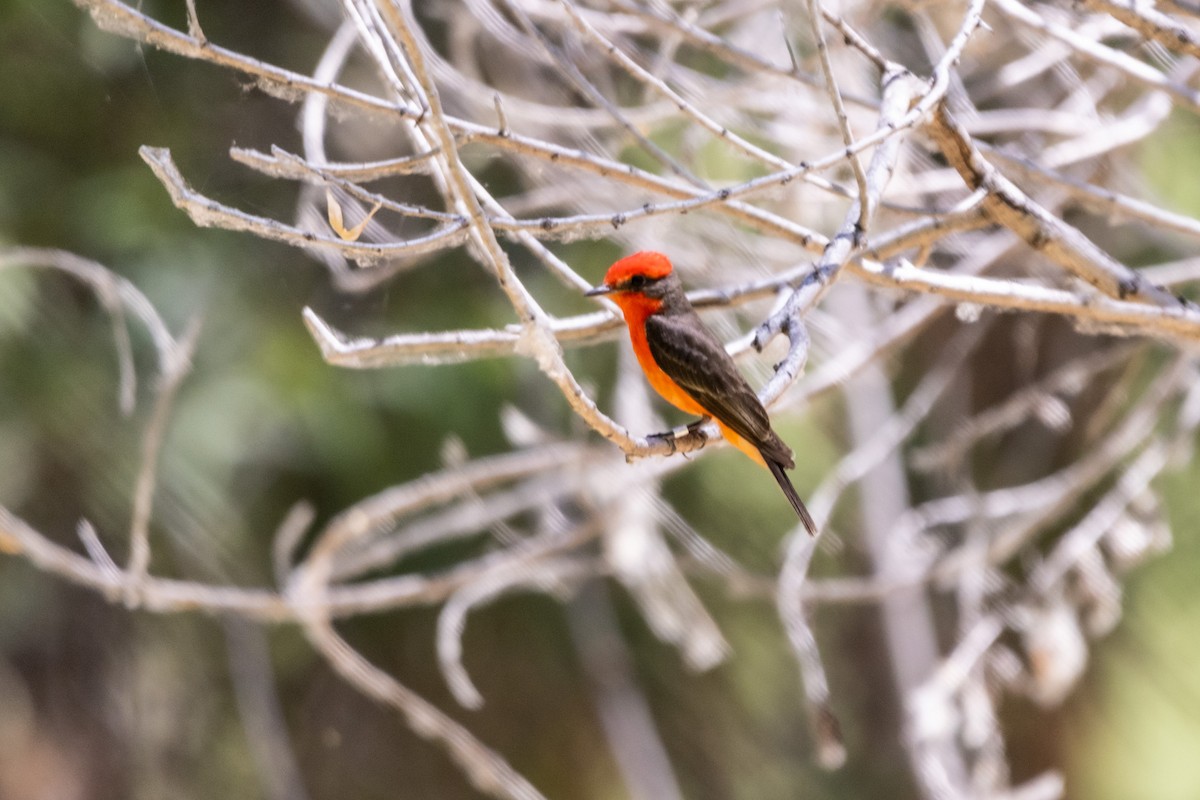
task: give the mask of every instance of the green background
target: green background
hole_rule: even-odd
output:
[[[437,469],[444,440],[457,436],[474,456],[505,450],[497,411],[514,404],[566,435],[582,436],[558,395],[528,362],[514,360],[359,372],[326,366],[300,321],[300,309],[311,305],[336,325],[361,332],[489,325],[507,321],[505,301],[484,274],[462,258],[439,261],[357,297],[336,292],[324,270],[302,252],[243,235],[193,227],[136,155],[139,145],[167,146],[197,189],[253,213],[290,220],[295,187],[251,173],[228,160],[228,146],[299,148],[293,108],[242,85],[240,77],[103,34],[67,2],[0,0],[0,244],[62,248],[100,261],[141,287],[176,332],[198,315],[203,324],[193,371],[181,391],[165,446],[155,525],[155,573],[251,585],[269,583],[270,535],[293,501],[308,498],[323,518],[377,490]],[[203,616],[135,614],[6,556],[0,560],[0,797],[202,798],[267,796],[240,721],[230,672],[229,641],[249,633]],[[802,720],[796,669],[769,602],[740,600],[703,581],[696,586],[733,646],[733,660],[707,675],[687,673],[675,651],[653,639],[625,594],[616,589],[573,601],[611,603],[686,797],[912,797],[875,617],[867,608],[823,608],[816,617],[849,750],[849,764],[836,774],[818,770]],[[1176,537],[1174,551],[1137,570],[1127,585],[1126,614],[1116,632],[1096,645],[1083,683],[1062,708],[1042,709],[1012,698],[1001,705],[1015,780],[1061,767],[1072,799],[1200,798],[1200,593],[1197,589],[1200,470],[1193,463],[1162,483]],[[136,414],[126,420],[116,408],[117,371],[108,322],[90,294],[60,275],[13,269],[0,274],[0,502],[59,542],[71,542],[81,517],[93,522],[118,560],[124,559],[131,491],[152,388],[142,380]],[[369,657],[470,727],[552,798],[625,796],[591,702],[562,603],[542,596],[516,596],[474,614],[465,637],[466,663],[488,703],[480,713],[457,709],[434,664],[434,609],[354,620],[343,631]],[[340,681],[291,627],[264,630],[283,713],[308,796],[315,798],[474,797],[475,793],[444,754]],[[770,573],[778,565],[777,540],[732,533],[745,524],[780,531],[787,515],[766,499],[774,489],[734,454],[722,453],[687,468],[666,487],[702,530],[754,568]],[[284,3],[201,2],[206,33],[215,42],[297,70],[311,69],[326,39],[323,29]],[[1146,175],[1180,209],[1200,214],[1192,165],[1200,158],[1197,120],[1180,117],[1144,146]],[[840,449],[836,406],[815,408],[817,423],[783,422],[785,438],[812,442],[796,482],[810,489]],[[587,278],[597,278],[615,249],[601,242],[568,250]],[[600,382],[612,371],[613,349],[583,350],[571,359]],[[171,25],[183,26],[182,3],[144,3],[143,10]],[[139,371],[149,375],[154,362],[144,331],[134,330]],[[823,557],[822,572],[834,574],[856,565],[854,554]],[[500,185],[511,178],[499,165],[484,176]]]

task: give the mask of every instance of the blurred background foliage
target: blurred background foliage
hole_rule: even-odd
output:
[[[512,403],[579,436],[561,400],[531,365],[517,360],[359,372],[326,366],[300,321],[305,304],[347,329],[372,332],[492,324],[506,317],[494,286],[464,259],[434,264],[358,296],[336,293],[324,269],[301,252],[236,233],[197,228],[175,207],[137,155],[139,145],[168,146],[198,189],[253,212],[285,218],[292,212],[294,186],[261,178],[228,160],[230,147],[295,143],[294,108],[242,85],[236,76],[103,34],[77,9],[62,0],[0,0],[0,245],[59,247],[102,262],[141,288],[176,332],[197,316],[203,324],[192,372],[179,396],[164,451],[155,521],[155,572],[257,585],[268,582],[270,535],[292,502],[307,497],[324,517],[373,492],[440,467],[443,444],[453,436],[474,455],[504,450],[497,410]],[[264,644],[305,793],[311,798],[464,798],[477,796],[444,754],[342,683],[291,628],[251,629],[200,616],[134,613],[31,569],[21,558],[0,558],[0,798],[214,798],[270,796],[270,778],[257,769],[230,672]],[[851,760],[830,774],[816,768],[800,711],[796,670],[770,602],[731,598],[722,588],[698,586],[732,645],[734,658],[709,674],[689,674],[675,651],[655,640],[620,590],[593,586],[574,602],[611,602],[687,798],[912,797],[874,615],[857,606],[822,609],[817,617]],[[1097,645],[1086,679],[1063,708],[1046,710],[1015,699],[1004,707],[1015,780],[1060,765],[1073,799],[1200,798],[1200,737],[1200,590],[1200,469],[1194,463],[1164,484],[1176,537],[1174,551],[1139,570],[1127,586],[1126,616],[1113,635]],[[106,317],[88,292],[56,273],[0,271],[0,502],[58,541],[71,541],[79,519],[90,519],[118,560],[123,560],[133,480],[152,387],[143,381],[130,419],[118,412],[116,360]],[[607,749],[570,631],[570,609],[546,597],[516,596],[473,615],[465,639],[466,662],[488,703],[480,713],[457,709],[435,664],[433,610],[350,621],[343,630],[364,653],[470,727],[552,798],[622,797],[625,791]],[[783,530],[787,513],[752,466],[724,452],[680,472],[667,486],[702,532],[754,568],[770,571],[778,562],[777,540],[740,537],[740,530]],[[310,70],[327,38],[326,28],[295,4],[200,2],[209,39],[302,71]],[[1200,212],[1193,168],[1200,155],[1197,119],[1181,117],[1145,148],[1143,164],[1156,189],[1190,214]],[[839,452],[837,407],[821,406],[800,422],[783,421],[784,439],[806,443],[796,483],[810,488]],[[598,242],[562,248],[597,278],[615,249]],[[181,2],[143,2],[147,14],[177,26],[185,25]],[[596,381],[612,367],[610,347],[573,353],[574,364],[593,359]],[[134,327],[140,375],[152,374],[152,347]],[[855,553],[822,554],[821,569],[854,567]],[[499,166],[492,180],[512,180]]]

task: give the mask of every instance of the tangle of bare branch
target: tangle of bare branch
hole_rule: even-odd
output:
[[[544,796],[491,745],[359,651],[337,625],[348,617],[438,606],[437,657],[454,699],[469,709],[488,702],[465,668],[463,634],[477,609],[516,589],[570,598],[583,586],[611,578],[629,592],[650,630],[699,672],[723,662],[732,647],[692,582],[712,579],[738,597],[772,601],[803,682],[797,700],[823,767],[836,769],[846,758],[819,636],[822,607],[853,602],[880,608],[913,778],[923,798],[1059,798],[1065,786],[1055,771],[1013,786],[996,705],[1003,691],[1059,703],[1087,664],[1089,636],[1109,628],[1122,575],[1166,543],[1153,480],[1186,456],[1200,420],[1195,357],[1200,308],[1185,295],[1200,273],[1189,253],[1200,234],[1200,220],[1164,206],[1118,168],[1179,109],[1199,109],[1197,25],[1185,6],[1090,0],[1079,6],[977,0],[891,10],[907,24],[888,23],[868,4],[793,4],[781,18],[774,5],[722,0],[693,7],[625,0],[465,0],[451,5],[463,40],[448,43],[424,5],[405,0],[342,0],[343,21],[310,76],[225,47],[202,32],[203,4],[187,3],[187,30],[174,28],[119,0],[75,0],[105,32],[225,70],[299,111],[303,149],[230,147],[229,157],[266,181],[295,184],[294,218],[263,217],[197,188],[163,146],[139,151],[173,203],[196,223],[283,243],[322,260],[336,288],[358,292],[451,258],[466,262],[505,299],[503,320],[373,337],[336,328],[316,306],[302,311],[318,359],[354,370],[435,366],[487,359],[527,359],[581,427],[555,431],[515,412],[505,420],[510,452],[448,460],[445,468],[361,499],[314,529],[315,509],[301,502],[274,532],[274,586],[222,585],[157,576],[152,567],[155,482],[173,401],[185,385],[194,333],[172,334],[143,294],[105,267],[58,250],[0,249],[0,269],[51,268],[83,282],[113,320],[122,412],[132,411],[135,380],[127,322],[136,318],[151,334],[159,366],[130,516],[128,563],[116,563],[90,521],[78,522],[78,547],[66,546],[0,505],[0,549],[112,601],[158,613],[197,611],[263,624],[295,624],[344,681],[398,713],[416,733],[437,743],[479,790],[507,799]],[[619,340],[621,318],[609,302],[588,308],[581,294],[606,265],[567,256],[582,239],[670,253],[699,307],[759,384],[763,401],[781,416],[811,405],[850,420],[824,482],[806,492],[825,531],[817,542],[792,531],[777,575],[755,575],[709,541],[710,529],[662,495],[660,478],[719,447],[715,426],[664,439],[633,360],[623,354],[611,395],[565,351]],[[594,691],[641,709],[605,726],[629,785],[678,787],[629,670],[610,683],[589,672]],[[387,130],[392,156],[327,158],[327,144],[350,150],[335,121],[366,117]],[[487,533],[492,544],[435,571],[411,570],[408,558],[447,543],[478,542]],[[868,553],[869,575],[822,575],[817,552],[850,544]],[[1032,433],[1064,443],[1056,458],[1023,457],[1020,442]],[[598,645],[584,617],[572,622],[582,652],[621,652]],[[929,607],[935,592],[954,605],[948,636]],[[512,167],[515,185],[499,186],[482,175],[493,161]],[[656,755],[640,761],[619,740],[623,729]],[[1003,367],[995,356],[996,340],[1011,344]],[[487,52],[493,60],[484,70],[467,53]],[[594,597],[572,614],[598,613]],[[560,292],[541,295],[543,273]]]

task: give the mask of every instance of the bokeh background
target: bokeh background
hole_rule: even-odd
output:
[[[297,142],[294,108],[247,87],[230,73],[141,47],[98,31],[83,12],[60,0],[0,0],[0,244],[62,248],[96,260],[138,285],[176,332],[197,316],[202,322],[193,371],[181,390],[164,448],[155,524],[155,572],[252,585],[269,583],[271,532],[296,499],[310,499],[321,519],[377,490],[441,467],[443,443],[455,437],[474,455],[505,450],[497,410],[510,403],[571,426],[565,404],[530,364],[517,359],[372,371],[337,370],[323,363],[299,316],[307,304],[343,327],[363,332],[494,324],[506,318],[502,297],[461,258],[398,277],[356,296],[335,291],[325,269],[301,252],[234,233],[197,228],[175,208],[136,152],[140,145],[167,146],[198,189],[254,213],[288,219],[296,202],[293,189],[235,166],[226,155],[231,144],[261,148]],[[479,796],[442,752],[339,680],[292,627],[258,628],[197,615],[132,612],[5,556],[0,559],[0,798],[466,798]],[[465,638],[466,661],[488,703],[478,713],[457,709],[435,664],[433,611],[412,610],[349,622],[343,631],[365,654],[463,722],[552,798],[619,798],[626,794],[606,746],[572,629],[571,603],[601,602],[611,608],[687,798],[914,797],[875,618],[869,607],[823,608],[816,617],[848,746],[849,763],[833,774],[817,769],[803,720],[794,663],[770,602],[735,598],[701,581],[696,587],[729,638],[735,657],[714,671],[696,676],[648,632],[629,599],[615,586],[593,586],[567,604],[542,596],[513,596],[474,614]],[[1200,491],[1200,468],[1192,463],[1161,483],[1175,537],[1173,550],[1138,569],[1126,585],[1125,615],[1113,634],[1095,645],[1084,679],[1064,705],[1048,709],[1010,698],[1002,707],[1015,780],[1060,767],[1071,798],[1187,800],[1200,796]],[[122,560],[138,452],[153,387],[141,382],[136,413],[126,419],[117,408],[117,370],[108,321],[91,294],[60,274],[11,268],[0,272],[0,502],[56,540],[71,543],[78,520],[88,518]],[[699,461],[671,480],[668,490],[713,539],[754,568],[768,573],[779,563],[778,540],[765,533],[787,522],[754,469],[725,452]],[[326,12],[283,2],[227,2],[200,3],[209,39],[301,71],[310,70],[328,37]],[[1200,215],[1200,120],[1180,113],[1137,158],[1149,182],[1174,208]],[[809,442],[796,483],[811,487],[841,449],[839,409],[831,402],[782,423],[786,439]],[[299,775],[264,775],[256,762],[253,702],[238,686],[273,692]],[[597,278],[617,249],[601,242],[563,248],[586,275]],[[183,1],[142,3],[151,16],[184,27]],[[615,349],[582,350],[600,383],[610,375]],[[821,556],[826,572],[849,571],[858,558],[853,551]],[[134,328],[139,370],[151,374],[152,347]],[[513,176],[499,165],[487,177],[501,188]],[[748,540],[736,532],[749,514],[756,534]]]

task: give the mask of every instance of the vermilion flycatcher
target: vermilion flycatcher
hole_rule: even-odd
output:
[[[816,535],[816,525],[784,470],[794,468],[793,452],[772,429],[766,410],[719,340],[706,328],[688,300],[667,256],[646,250],[616,261],[609,269],[602,284],[585,293],[589,296],[609,294],[623,311],[637,359],[653,388],[670,403],[685,412],[712,419],[728,442],[770,470],[809,533]]]

